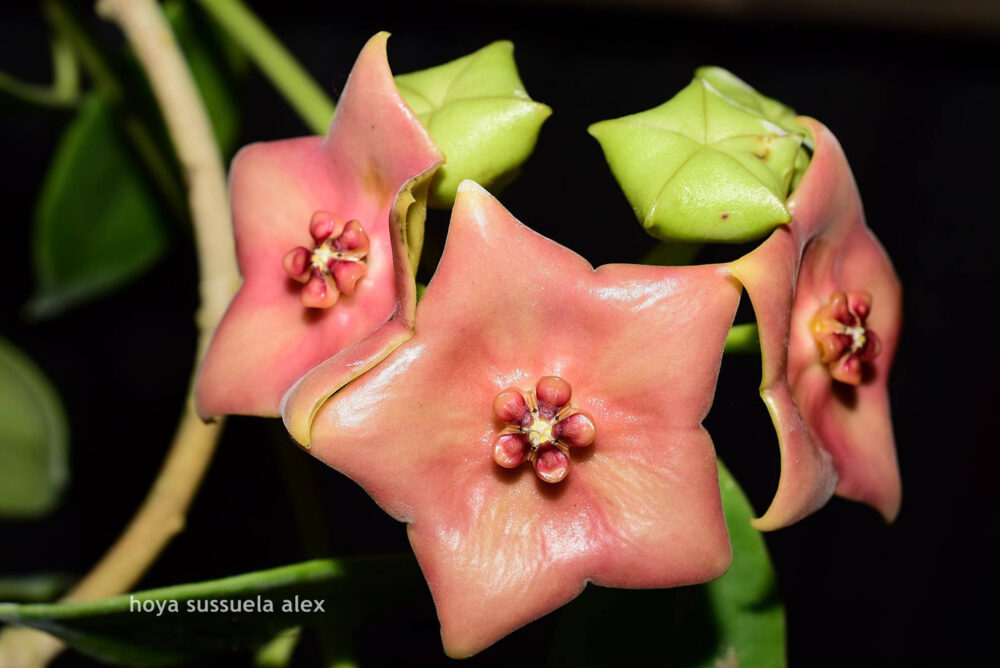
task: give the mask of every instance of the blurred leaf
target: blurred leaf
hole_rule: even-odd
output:
[[[233,77],[225,70],[231,57],[220,43],[217,35],[197,13],[190,11],[187,5],[179,0],[172,0],[164,4],[164,9],[187,61],[206,107],[218,142],[223,155],[230,155],[236,147],[240,124],[240,111],[231,83]]]
[[[77,650],[105,662],[138,666],[158,666],[176,664],[227,651],[259,649],[284,630],[299,625],[353,625],[375,611],[400,604],[403,600],[426,595],[426,589],[415,561],[408,556],[384,556],[312,561],[210,581],[175,586],[89,602],[49,604],[0,604],[0,621],[34,627],[55,635]],[[325,612],[282,612],[284,601],[323,600]],[[207,612],[205,607],[214,600],[219,607],[224,602],[243,607],[243,611]],[[275,611],[266,613],[264,601],[271,601]],[[246,601],[258,606],[252,613],[245,610]],[[176,601],[177,612],[171,612],[171,601]]]
[[[92,85],[92,90],[99,92],[115,112],[117,123],[139,161],[144,166],[163,198],[165,204],[174,218],[184,219],[187,210],[180,173],[171,157],[171,151],[166,134],[157,124],[150,122],[150,112],[155,113],[150,94],[145,96],[149,103],[144,113],[137,102],[136,81],[142,81],[141,73],[123,67],[122,49],[110,50],[103,42],[100,32],[107,26],[86,4],[68,0],[40,0],[42,12],[55,34],[69,44]]]
[[[54,388],[34,363],[19,350],[0,338],[0,517],[33,517],[42,515],[54,508],[68,479],[68,428],[62,405]]]
[[[148,269],[165,251],[167,240],[164,204],[170,204],[177,215],[184,215],[183,193],[175,187],[178,181],[166,141],[158,142],[144,119],[155,112],[151,107],[138,116],[132,105],[117,115],[110,100],[117,100],[120,106],[143,96],[133,84],[126,92],[124,84],[77,25],[66,18],[60,4],[47,5],[62,32],[71,32],[90,72],[98,83],[100,92],[90,95],[65,133],[57,149],[37,205],[35,224],[35,267],[38,289],[28,308],[34,316],[44,317],[115,290]],[[240,113],[232,88],[234,59],[219,35],[204,18],[190,11],[184,3],[174,0],[165,7],[204,100],[223,154],[231,154],[238,140]],[[160,200],[152,185],[160,186],[166,201]]]
[[[67,590],[73,582],[73,577],[67,574],[44,573],[28,575],[0,577],[0,601],[37,602],[45,602],[54,600]]]
[[[259,668],[283,668],[289,665],[301,635],[301,627],[295,626],[284,630],[261,647],[256,653],[253,664]]]
[[[160,203],[128,145],[107,102],[101,94],[91,94],[65,132],[57,148],[41,191],[35,214],[34,245],[35,267],[38,289],[28,309],[36,316],[49,316],[85,300],[101,295],[121,285],[150,267],[165,250],[166,237]]]
[[[728,333],[725,341],[724,350],[725,354],[761,354],[759,334],[757,323],[734,324]]]
[[[778,668],[785,665],[784,640],[785,636],[784,609],[777,595],[774,572],[761,534],[750,526],[753,509],[735,481],[720,462],[720,482],[725,513],[733,546],[734,558],[731,568],[722,578],[703,585],[665,590],[626,590],[589,587],[560,614],[549,665],[600,666],[645,665],[709,668]]]

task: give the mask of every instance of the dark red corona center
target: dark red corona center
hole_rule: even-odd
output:
[[[341,293],[351,295],[367,269],[365,262],[369,247],[369,241],[360,222],[356,220],[344,222],[329,212],[318,211],[313,214],[310,224],[310,233],[314,241],[313,249],[302,246],[290,250],[283,258],[283,266],[289,277],[303,284],[301,291],[302,304],[309,308],[329,308],[337,302]]]
[[[855,386],[862,382],[863,363],[871,362],[880,353],[881,345],[877,334],[866,327],[866,321],[871,309],[871,295],[860,292],[835,292],[829,302],[818,310],[811,323],[811,329],[818,346],[821,362],[826,365],[831,375],[835,380]]]
[[[495,417],[505,424],[494,442],[493,457],[496,463],[506,468],[515,468],[525,461],[531,462],[537,475],[545,482],[556,483],[564,479],[569,471],[570,447],[585,447],[593,444],[596,434],[595,425],[590,415],[571,406],[572,389],[568,382],[557,376],[545,376],[540,379],[533,390],[524,391],[517,388],[509,388],[499,393],[492,404]]]

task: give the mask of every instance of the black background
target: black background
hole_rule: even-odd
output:
[[[998,112],[1000,85],[993,60],[998,41],[987,34],[769,20],[694,17],[646,10],[423,2],[258,6],[261,15],[327,89],[339,90],[361,45],[378,29],[391,29],[390,61],[397,72],[419,69],[461,56],[495,39],[512,38],[527,91],[555,109],[523,174],[500,198],[522,221],[598,263],[634,260],[653,244],[636,223],[586,125],[652,107],[676,93],[701,63],[726,66],[764,92],[824,121],[838,135],[854,168],[871,226],[889,251],[904,282],[907,321],[890,388],[905,494],[899,521],[888,527],[868,508],[838,500],[799,524],[768,536],[787,608],[791,665],[955,665],[993,657],[996,593],[993,546],[997,538],[997,376]],[[194,347],[195,272],[192,248],[180,232],[169,256],[140,281],[113,296],[50,321],[30,322],[19,315],[33,288],[30,267],[30,220],[37,190],[67,115],[5,109],[0,136],[3,260],[0,264],[0,331],[36,359],[60,390],[71,419],[73,480],[63,506],[47,521],[0,524],[0,573],[85,572],[124,526],[159,467],[181,403]],[[206,579],[322,555],[407,550],[405,532],[348,480],[297,452],[275,424],[258,419],[233,419],[184,530],[142,582],[143,587]],[[759,510],[764,510],[777,481],[778,459],[772,428],[757,394],[758,358],[726,358],[708,426],[719,450]],[[0,32],[0,67],[38,81],[49,77],[43,24],[33,6],[5,6]],[[254,72],[240,89],[244,112],[243,142],[306,134],[304,126],[259,75]],[[412,629],[382,628],[381,643],[366,643],[366,663],[445,662],[432,619]],[[544,661],[553,615],[500,642],[467,665],[533,665]],[[291,498],[277,470],[311,478],[319,497],[306,503],[325,509],[331,537],[304,544],[297,536]],[[438,212],[428,223],[429,245],[441,240],[447,216]],[[710,260],[736,257],[737,248],[710,250]],[[69,654],[58,665],[83,663]]]

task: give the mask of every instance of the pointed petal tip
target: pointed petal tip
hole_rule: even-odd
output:
[[[900,511],[901,499],[898,495],[896,498],[878,505],[876,508],[882,517],[886,524],[893,524],[898,517]]]
[[[901,498],[897,498],[893,504],[890,504],[880,510],[883,518],[887,524],[891,524],[895,522],[900,512],[901,504]]]
[[[762,532],[770,532],[788,527],[811,515],[825,505],[833,495],[837,477],[831,468],[829,472],[816,474],[819,478],[833,478],[826,484],[816,482],[798,486],[789,484],[787,492],[779,479],[779,486],[770,505],[763,515],[750,520],[751,527]],[[782,478],[787,480],[798,474],[783,473]]]
[[[587,133],[599,141],[600,141],[600,137],[601,131],[610,121],[604,120],[606,121],[600,121],[590,124],[587,128]]]
[[[531,101],[535,108],[535,111],[540,117],[543,121],[549,118],[553,113],[553,109],[547,104],[532,100]]]
[[[900,510],[902,497],[901,488],[901,483],[898,473],[892,477],[883,481],[883,483],[867,490],[866,494],[860,494],[856,491],[837,489],[837,495],[850,501],[864,504],[877,511],[886,524],[893,524],[898,517]]]
[[[500,39],[492,42],[483,48],[482,50],[496,49],[500,51],[502,49],[513,54],[514,48],[514,44],[512,40],[508,39]]]
[[[193,402],[195,413],[202,421],[207,424],[215,421],[220,416],[216,412],[208,408],[206,404],[210,405],[198,390],[196,386]]]
[[[781,459],[781,468],[777,490],[769,506],[763,515],[750,521],[752,526],[759,531],[772,531],[789,526],[808,516],[826,504],[833,495],[839,481],[839,477],[833,465],[832,457],[814,442],[793,401],[786,382],[777,382],[761,388],[760,395],[767,408],[778,436]]]
[[[691,585],[701,584],[715,580],[725,575],[731,567],[733,562],[733,554],[731,541],[727,529],[723,542],[705,553],[702,572],[696,581],[691,581]],[[677,586],[677,585],[671,583],[670,587]]]
[[[390,31],[382,30],[377,32],[371,37],[367,41],[362,49],[362,53],[369,48],[369,46],[374,48],[380,46],[384,49],[388,39],[391,35]]]
[[[750,520],[751,527],[760,532],[768,532],[777,530],[787,525],[776,522],[765,513],[764,515]]]
[[[457,660],[468,659],[486,648],[458,641],[457,639],[450,639],[446,633],[442,625],[441,632],[442,645],[444,652],[449,659]]]
[[[457,195],[470,194],[491,195],[488,191],[475,181],[471,179],[465,179],[459,183]]]

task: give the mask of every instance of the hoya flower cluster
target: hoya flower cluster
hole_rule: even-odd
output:
[[[709,581],[725,572],[731,559],[713,444],[701,423],[712,402],[726,338],[745,287],[756,311],[763,357],[762,395],[776,425],[782,454],[781,479],[773,504],[755,523],[761,530],[784,527],[822,506],[834,492],[872,505],[892,519],[901,495],[885,386],[900,330],[900,284],[881,246],[866,226],[850,169],[836,139],[820,122],[800,117],[717,68],[701,69],[692,84],[659,108],[592,127],[641,222],[658,238],[739,241],[770,235],[755,250],[729,264],[665,267],[624,264],[597,267],[519,222],[480,184],[500,187],[528,156],[549,108],[529,99],[514,68],[509,44],[502,42],[448,65],[393,79],[385,57],[385,33],[371,38],[356,62],[327,135],[263,143],[244,148],[232,165],[231,190],[239,265],[245,281],[211,344],[197,387],[198,408],[205,417],[228,413],[281,415],[292,436],[314,455],[360,484],[386,512],[407,524],[410,541],[434,597],[448,654],[467,657],[576,596],[588,582],[615,587],[668,587]],[[454,206],[443,256],[418,306],[414,276],[427,197],[437,206]]]

